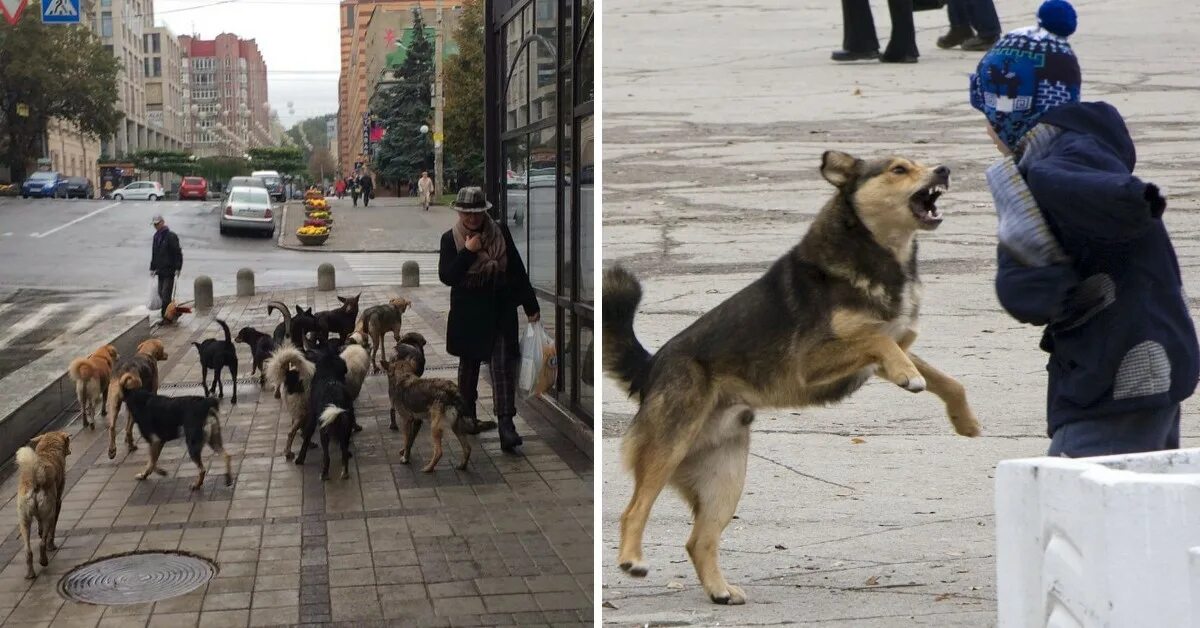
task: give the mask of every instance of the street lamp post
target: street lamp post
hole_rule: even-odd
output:
[[[436,11],[437,24],[435,42],[435,82],[434,107],[434,138],[435,176],[435,195],[440,197],[444,192],[443,132],[444,90],[443,74],[444,70],[443,57],[444,28],[443,11],[443,0],[437,0]]]

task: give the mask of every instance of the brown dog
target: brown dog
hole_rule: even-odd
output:
[[[109,382],[114,364],[118,358],[118,352],[113,345],[105,345],[87,357],[74,359],[69,366],[68,372],[75,385],[77,397],[80,406],[83,425],[94,430],[95,408],[100,405],[102,415],[107,414],[106,401]]]
[[[402,417],[403,450],[400,460],[402,464],[408,464],[412,447],[425,417],[430,418],[433,449],[432,457],[422,471],[427,473],[433,471],[443,454],[443,436],[444,422],[449,419],[452,430],[458,439],[463,451],[463,460],[456,468],[460,470],[466,469],[472,448],[458,416],[462,400],[457,384],[452,380],[435,378],[423,379],[417,375],[419,356],[412,353],[400,355],[394,362],[383,361],[388,373],[389,395],[392,404],[391,417],[394,426],[397,413]]]
[[[876,374],[908,392],[930,391],[941,399],[956,433],[974,437],[981,431],[961,384],[913,354],[920,299],[916,234],[937,228],[943,218],[936,202],[949,183],[949,168],[923,165],[900,156],[866,161],[838,151],[824,153],[820,172],[837,189],[798,244],[771,266],[764,275],[709,311],[651,355],[636,338],[633,325],[642,290],[634,275],[617,266],[605,272],[603,288],[603,356],[606,370],[622,382],[641,405],[624,439],[625,460],[634,477],[633,495],[622,517],[618,565],[631,576],[644,577],[649,569],[642,552],[643,535],[652,506],[663,488],[672,484],[692,507],[694,526],[686,548],[705,591],[715,604],[744,604],[745,592],[725,579],[716,560],[721,535],[732,518],[744,488],[752,420],[756,409],[800,407],[833,403],[848,397]]]
[[[386,304],[374,306],[364,310],[358,324],[357,331],[365,333],[369,340],[370,363],[375,373],[381,372],[376,360],[377,352],[384,351],[383,340],[386,333],[391,330],[394,341],[399,341],[402,324],[402,316],[411,305],[411,301],[403,298],[393,298]]]
[[[18,502],[19,531],[26,551],[27,579],[34,579],[33,557],[30,536],[30,528],[33,521],[37,520],[40,539],[40,565],[44,567],[48,565],[47,551],[57,550],[54,539],[65,487],[66,456],[70,454],[70,436],[67,432],[57,431],[40,435],[30,440],[28,445],[17,450],[16,458],[19,469]]]
[[[113,372],[108,385],[108,396],[107,400],[109,440],[108,458],[113,459],[116,455],[116,429],[118,416],[124,397],[125,392],[119,383],[121,376],[130,373],[137,375],[143,389],[154,394],[158,391],[159,381],[157,362],[168,360],[168,355],[161,340],[151,338],[139,344],[136,354],[119,362]],[[137,448],[132,435],[133,417],[128,415],[125,427],[125,439],[129,450],[134,452]]]

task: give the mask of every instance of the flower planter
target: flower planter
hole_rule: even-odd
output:
[[[305,235],[297,234],[297,237],[302,244],[308,246],[316,246],[324,244],[330,234],[314,235]]]

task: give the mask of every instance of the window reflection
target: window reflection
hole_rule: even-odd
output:
[[[528,177],[528,156],[524,137],[505,142],[504,147],[506,174],[506,193],[504,218],[512,234],[523,261],[528,265],[530,261],[527,232],[525,226],[528,215],[527,181]]]
[[[594,301],[594,258],[593,254],[594,228],[593,216],[594,210],[594,117],[588,116],[580,121],[579,159],[580,213],[580,300],[589,303]]]
[[[530,274],[533,285],[553,294],[556,290],[556,254],[557,226],[556,187],[557,178],[556,169],[557,148],[555,130],[551,128],[532,133],[529,160],[528,180]]]

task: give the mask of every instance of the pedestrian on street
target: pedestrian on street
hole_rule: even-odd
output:
[[[1076,11],[1064,0],[1047,0],[1038,10],[1039,25],[1007,33],[980,62],[971,78],[970,103],[985,114],[989,135],[1004,157],[985,172],[999,218],[996,290],[1001,306],[1018,321],[1045,327],[1040,346],[1049,353],[1047,411],[1050,456],[1081,457],[1179,448],[1180,402],[1193,394],[1200,371],[1200,347],[1184,296],[1178,260],[1161,217],[1167,205],[1157,186],[1133,177],[1136,150],[1124,120],[1115,108],[1104,102],[1080,102],[1081,72],[1067,38],[1076,30]]]
[[[886,63],[916,63],[919,55],[915,39],[915,29],[913,13],[913,0],[887,0],[892,24],[891,36],[883,55],[879,54],[879,43],[876,35],[872,12],[868,0],[842,0],[843,24],[843,48],[833,52],[831,58],[835,61],[852,61],[876,59]]]
[[[352,200],[353,206],[357,207],[358,201],[362,191],[360,185],[358,177],[351,177],[349,180],[350,192]]]
[[[937,39],[937,47],[944,49],[950,49],[958,46],[967,51],[987,51],[1000,38],[1001,26],[993,0],[949,0],[947,10],[950,27],[949,31]]]
[[[431,203],[434,188],[432,179],[428,175],[428,171],[423,171],[417,185],[420,201],[424,211],[428,211]]]
[[[343,198],[345,191],[346,187],[345,180],[339,179],[335,185],[335,192],[336,196],[339,200]]]
[[[156,231],[152,243],[152,255],[149,269],[152,277],[156,276],[158,280],[157,290],[162,302],[160,313],[161,322],[166,323],[166,310],[173,297],[175,278],[180,274],[183,261],[183,256],[178,237],[167,226],[161,215],[155,215],[151,221]]]
[[[369,202],[373,195],[373,181],[370,174],[364,170],[359,180],[362,193],[364,207],[369,206]]]
[[[440,246],[439,279],[451,289],[447,331],[447,353],[459,357],[459,387],[464,401],[462,412],[470,433],[478,433],[480,424],[476,418],[477,388],[481,362],[488,361],[492,383],[494,407],[498,422],[502,450],[513,454],[522,441],[515,428],[515,382],[520,358],[516,308],[522,307],[530,324],[540,319],[539,304],[512,236],[507,227],[494,221],[487,211],[493,207],[479,187],[460,188],[453,205],[458,213],[458,222],[442,236]]]

